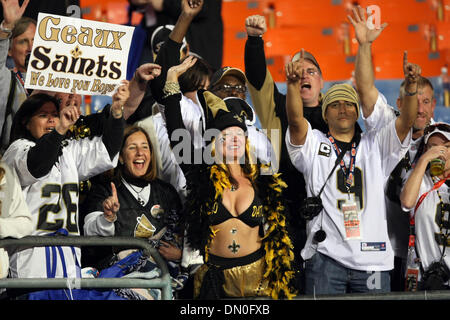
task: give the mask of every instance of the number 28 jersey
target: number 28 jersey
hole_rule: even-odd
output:
[[[321,213],[307,224],[307,240],[301,256],[306,260],[312,257],[316,251],[326,255],[342,264],[347,268],[364,271],[381,271],[393,269],[393,253],[389,240],[386,219],[386,212],[384,198],[384,186],[392,170],[408,150],[411,138],[411,132],[402,144],[396,133],[394,120],[385,127],[379,130],[368,131],[361,134],[361,139],[356,151],[355,165],[353,182],[348,191],[345,185],[346,178],[339,164],[327,182],[326,180],[332,169],[337,158],[333,145],[324,133],[312,129],[309,123],[305,145],[293,145],[290,141],[289,129],[286,136],[287,147],[292,162],[297,169],[304,174],[306,185],[307,197],[317,196],[321,188],[325,184],[321,197],[324,208]],[[342,206],[349,198],[353,201],[359,202],[358,210],[359,220],[359,237],[348,239],[346,235]],[[312,240],[316,231],[320,230],[321,225],[327,236],[323,242],[318,243]],[[348,169],[350,160],[350,152],[347,152],[343,159]]]
[[[78,223],[78,202],[79,198],[78,189],[79,182],[106,171],[115,167],[118,159],[118,155],[111,159],[101,137],[93,137],[92,139],[70,140],[64,140],[60,155],[48,174],[40,178],[36,178],[29,172],[27,163],[28,153],[35,143],[25,139],[20,139],[13,142],[5,153],[3,158],[10,166],[15,168],[28,206],[32,215],[34,228],[32,235],[47,235],[62,228],[67,230],[70,236],[76,236],[80,235]],[[11,276],[16,277],[47,277],[46,270],[46,256],[44,247],[35,247],[30,249],[23,250],[11,256]],[[72,251],[69,247],[62,247],[69,277],[75,277],[75,263]],[[61,262],[58,257],[56,277],[62,276]],[[75,248],[78,261],[80,264],[80,248]]]

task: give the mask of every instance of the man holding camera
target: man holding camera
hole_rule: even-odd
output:
[[[398,118],[379,130],[370,130],[363,133],[357,123],[360,112],[358,94],[349,84],[336,84],[327,91],[323,99],[322,108],[322,115],[330,130],[326,134],[312,128],[308,121],[304,118],[299,86],[302,75],[305,71],[304,58],[302,53],[298,61],[288,63],[286,67],[287,85],[286,111],[289,125],[286,137],[286,143],[292,163],[305,177],[309,205],[304,208],[307,212],[321,203],[324,208],[307,223],[307,241],[301,255],[305,261],[305,294],[337,294],[349,292],[390,292],[389,270],[393,269],[393,252],[388,237],[384,199],[384,185],[390,173],[407,151],[411,140],[411,128],[417,113],[417,80],[420,70],[419,66],[409,63],[404,56],[404,66],[407,96],[407,107]],[[320,201],[311,201],[311,198],[319,196]]]

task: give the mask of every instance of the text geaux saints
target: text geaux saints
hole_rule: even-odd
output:
[[[69,73],[88,76],[93,76],[115,80],[119,79],[123,75],[120,69],[121,61],[108,61],[104,55],[98,55],[95,59],[82,57],[82,49],[78,46],[85,47],[92,47],[116,50],[122,50],[120,39],[126,34],[123,31],[119,31],[86,27],[81,26],[79,29],[72,25],[56,28],[59,26],[61,19],[56,17],[48,16],[41,20],[37,30],[39,35],[43,40],[51,42],[62,42],[69,45],[76,44],[76,47],[70,52],[71,56],[60,54],[55,54],[54,59],[51,55],[52,47],[38,46],[33,50],[33,58],[30,63],[35,70],[43,71],[49,68],[55,72]],[[50,73],[47,79],[38,72],[32,72],[29,84],[50,87],[58,87],[68,89],[71,83],[70,78],[54,78]],[[106,85],[102,84],[100,80],[97,79],[93,81],[90,91],[104,93],[113,91],[116,85],[112,84]],[[74,80],[73,87],[79,90],[88,90],[91,81],[87,80]]]

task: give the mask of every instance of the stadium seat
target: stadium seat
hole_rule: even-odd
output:
[[[436,28],[437,44],[437,48],[440,50],[446,49],[450,49],[450,21],[442,21],[436,23]]]
[[[284,82],[286,81],[285,70],[285,66],[289,61],[291,57],[288,55],[279,55],[277,56],[271,56],[266,58],[266,64],[274,81],[277,82]]]
[[[330,54],[326,54],[318,52],[315,56],[320,66],[323,71],[323,77],[325,81],[336,81],[340,80],[345,81],[351,79],[354,69],[355,56],[349,56],[342,53]]]
[[[323,77],[325,81],[346,81],[350,79],[354,70],[354,56],[347,56],[343,54],[327,54],[311,52],[316,58],[323,72]],[[275,82],[286,82],[285,71],[285,64],[291,60],[291,56],[285,55],[279,55],[277,56],[269,56],[266,60],[267,65]]]
[[[430,50],[430,26],[426,24],[389,24],[387,27],[377,39],[374,43],[372,49],[374,53],[380,53],[388,51],[402,51],[406,50],[411,51],[419,51]]]
[[[302,1],[294,0],[284,0],[282,1],[271,1],[275,11],[276,27],[313,26],[332,27],[346,21],[346,8],[343,4],[343,1],[329,0]]]
[[[390,24],[395,23],[405,23],[409,24],[424,23],[431,23],[437,21],[437,7],[434,0],[388,0],[359,0],[357,1],[364,9],[371,5],[377,5],[380,9],[381,18],[380,16],[381,23],[386,22]]]
[[[129,2],[125,0],[126,1],[109,1],[106,5],[107,21],[111,23],[118,24],[126,24],[128,21],[128,10]]]
[[[374,70],[376,79],[400,79],[404,77],[403,70],[403,51],[390,52],[377,52],[373,57]],[[414,51],[408,52],[408,61],[420,65],[422,70],[422,75],[426,77],[440,76],[442,67],[446,64],[446,52],[444,51],[430,52],[425,50],[423,51]]]
[[[82,10],[82,18],[84,19],[100,21],[118,24],[126,24],[128,21],[128,10],[129,2],[126,0],[114,0],[106,2],[102,2],[97,0],[80,0],[80,6]]]
[[[266,54],[269,56],[273,56],[292,55],[297,52],[302,48],[308,51],[314,52],[335,53],[343,52],[343,43],[339,38],[338,28],[328,28],[307,26],[309,27],[301,27],[283,28],[269,29],[264,36]]]
[[[444,21],[449,22],[450,22],[450,0],[439,0],[442,1],[442,5],[443,17]]]
[[[224,38],[223,61],[222,66],[229,66],[242,67],[243,70],[244,63],[244,59],[245,43],[247,39],[247,34],[245,30],[245,26],[240,28],[228,28],[224,30]]]
[[[232,28],[230,29],[239,28],[245,28],[245,20],[248,16],[257,14],[259,15],[263,14],[263,8],[264,2],[260,1],[255,1],[250,0],[246,1],[222,1],[222,17],[225,29]]]
[[[98,1],[88,0],[80,0],[80,6],[82,10],[82,18],[85,19],[98,21],[102,21],[103,8],[102,4]]]

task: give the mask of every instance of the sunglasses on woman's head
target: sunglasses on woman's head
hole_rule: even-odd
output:
[[[436,129],[442,131],[446,132],[450,132],[450,126],[449,124],[441,123],[437,123],[430,125],[425,128],[424,131],[424,135],[426,135],[436,130]]]

